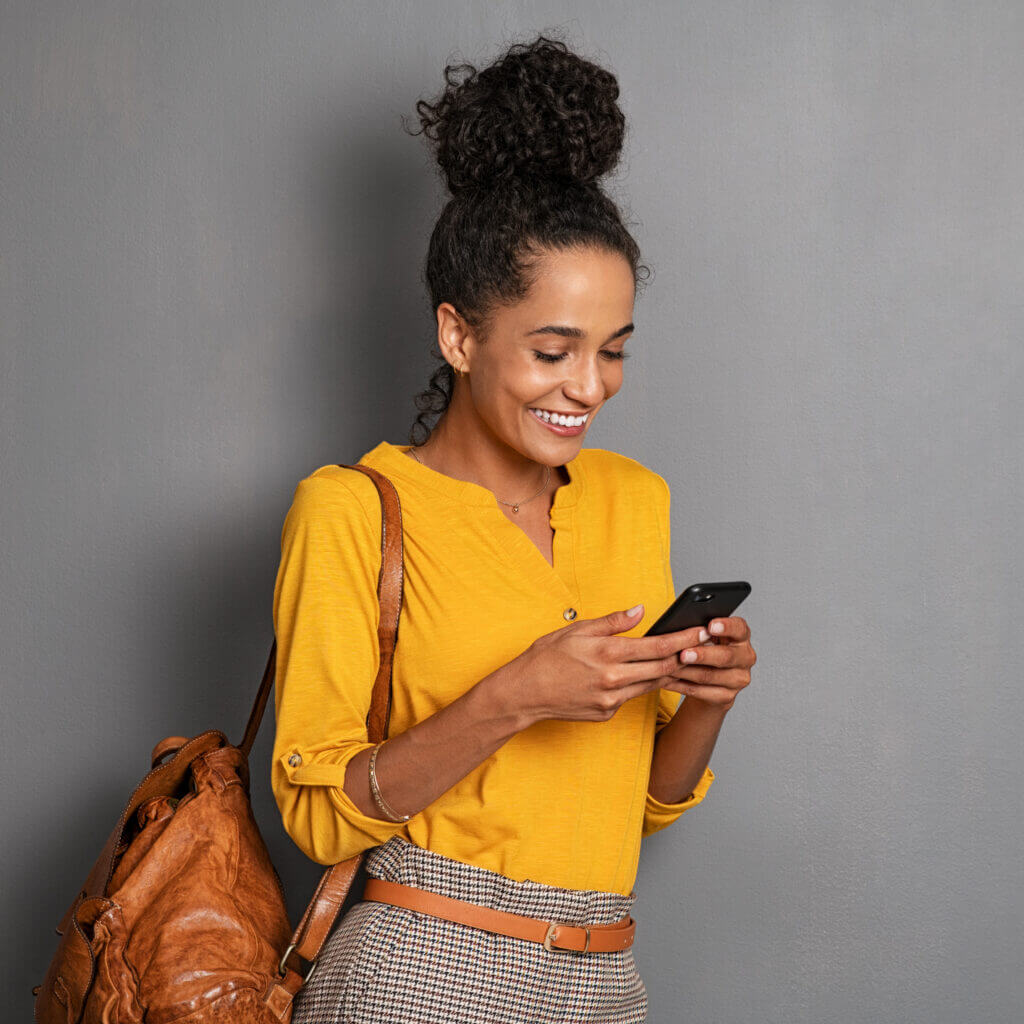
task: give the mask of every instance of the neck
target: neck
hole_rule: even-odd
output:
[[[500,501],[511,502],[529,499],[546,481],[550,492],[568,481],[568,474],[562,466],[552,466],[527,458],[498,439],[474,416],[461,415],[454,398],[452,403],[435,426],[427,442],[416,453],[419,460],[433,469],[453,478],[474,482],[492,491]]]

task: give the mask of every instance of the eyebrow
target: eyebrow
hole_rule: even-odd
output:
[[[528,332],[527,337],[538,334],[552,334],[571,339],[581,339],[585,337],[585,333],[581,328],[562,325],[547,325]],[[612,334],[606,341],[611,341],[634,330],[634,324],[630,322]]]

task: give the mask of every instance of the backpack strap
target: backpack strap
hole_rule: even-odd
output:
[[[369,476],[377,488],[382,507],[381,530],[381,563],[377,587],[380,614],[378,626],[380,661],[367,718],[368,736],[372,743],[386,738],[390,716],[392,668],[403,595],[403,532],[400,500],[392,483],[385,475],[368,466],[339,464],[344,468],[356,469]],[[276,662],[276,637],[272,644],[263,677],[239,748],[248,758],[260,726],[275,678]]]
[[[367,474],[376,486],[381,503],[381,565],[377,586],[380,614],[378,628],[380,659],[367,718],[367,731],[370,742],[381,742],[386,738],[390,719],[394,657],[403,595],[404,574],[401,506],[396,489],[385,475],[368,466],[339,464]],[[280,962],[281,979],[266,994],[267,1005],[284,1021],[293,997],[301,989],[312,972],[300,973],[298,958],[314,963],[332,928],[366,851],[327,868]],[[276,637],[239,749],[248,757],[261,723],[275,677],[276,663]]]

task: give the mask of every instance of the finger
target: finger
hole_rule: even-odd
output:
[[[750,638],[750,629],[744,618],[737,616],[732,616],[712,619],[708,626],[709,632],[714,639],[721,643],[730,643],[741,642]]]
[[[736,691],[726,687],[714,685],[695,683],[683,680],[672,680],[661,688],[681,693],[687,697],[692,697],[711,704],[730,705],[736,700]]]
[[[617,695],[623,703],[633,698],[645,695],[662,688],[673,688],[665,684],[677,682],[670,677],[665,675],[654,678],[645,679],[639,682],[632,682],[616,690]]]
[[[570,628],[577,632],[585,635],[606,636],[623,632],[634,627],[642,620],[644,613],[644,607],[641,603],[633,609],[621,609],[596,618],[579,620],[564,628]]]
[[[694,647],[689,647],[679,651],[676,657],[678,662],[683,665],[705,665],[720,668],[725,668],[740,664],[742,649],[733,645],[708,643]]]
[[[750,680],[750,673],[744,668],[722,668],[679,666],[668,674],[670,678],[679,681],[686,681],[699,684],[722,686],[737,692],[748,684]]]
[[[622,661],[608,665],[607,688],[618,689],[633,685],[640,685],[643,693],[643,688],[650,689],[659,678],[672,676],[682,668],[675,653],[656,660],[642,660]]]
[[[681,649],[709,641],[711,637],[703,627],[697,626],[688,629],[650,636],[637,637],[613,636],[611,647],[612,655],[615,660],[623,662],[641,662],[674,657]]]
[[[678,679],[669,674],[665,674],[660,676],[648,678],[637,682],[629,682],[614,688],[614,693],[621,702],[664,689],[676,692],[695,693],[702,690],[711,693],[718,691],[729,693],[735,698],[735,691],[728,687],[703,683],[696,683],[683,679]]]

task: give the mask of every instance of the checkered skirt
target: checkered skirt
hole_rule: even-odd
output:
[[[362,901],[351,906],[324,943],[313,975],[295,999],[292,1024],[585,1024],[645,1024],[648,998],[630,948],[614,952],[553,952],[532,941],[505,936],[386,903]],[[396,835],[366,853],[363,862],[367,874],[513,913],[574,924],[603,924],[616,922],[631,912],[636,896],[598,890],[561,889],[530,880],[521,881],[423,849]]]

